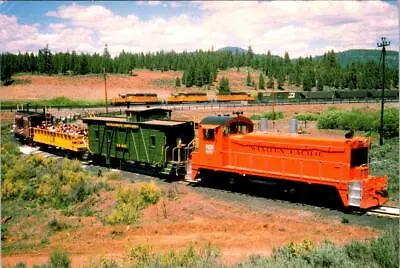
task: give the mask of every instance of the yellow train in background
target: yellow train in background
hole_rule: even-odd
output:
[[[204,92],[188,93],[182,93],[173,93],[164,100],[158,97],[157,94],[152,93],[136,94],[127,94],[123,95],[121,94],[117,97],[112,99],[112,104],[115,105],[140,104],[154,104],[165,103],[169,104],[192,103],[219,102],[225,102],[248,101],[255,101],[257,96],[253,96],[251,93],[243,92],[231,92],[227,94],[208,95],[208,94]]]
[[[161,103],[156,93],[139,93],[133,94],[127,93],[129,94],[119,94],[119,96],[115,98],[112,98],[112,105],[118,105],[137,104],[154,104]]]

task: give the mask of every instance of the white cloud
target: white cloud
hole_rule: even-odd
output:
[[[148,1],[148,5],[151,6],[157,6],[161,4],[161,1]]]
[[[101,52],[106,42],[112,54],[116,54],[122,50],[135,52],[142,51],[172,50],[176,51],[217,48],[228,46],[236,46],[247,48],[250,44],[256,53],[265,53],[268,49],[274,54],[283,55],[286,50],[292,57],[322,54],[329,48],[338,51],[354,48],[373,48],[378,38],[383,35],[398,45],[398,20],[397,7],[382,1],[333,1],[329,2],[285,1],[259,2],[252,1],[236,2],[203,1],[205,2],[190,2],[190,7],[197,10],[199,15],[193,18],[184,13],[166,18],[153,17],[145,20],[135,15],[121,16],[100,5],[83,6],[76,4],[62,6],[55,11],[49,12],[45,15],[59,18],[61,22],[48,25],[46,32],[37,25],[22,25],[17,22],[16,18],[0,14],[0,46],[7,51],[22,51],[31,48],[43,47],[47,41],[51,48],[62,50],[68,49],[97,52]],[[160,5],[161,1],[139,2],[135,5]],[[164,2],[170,7],[180,7],[180,2]]]
[[[182,4],[177,1],[172,1],[168,2],[168,3],[171,8],[177,8],[182,6]]]
[[[142,6],[146,5],[151,6],[159,6],[161,3],[161,1],[137,1],[135,2],[137,6]]]

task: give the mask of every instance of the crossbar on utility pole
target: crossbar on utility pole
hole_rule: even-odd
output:
[[[383,123],[384,115],[384,100],[385,80],[385,59],[386,49],[385,47],[390,45],[390,41],[388,41],[387,42],[386,37],[381,37],[381,42],[378,42],[377,45],[378,47],[382,47],[382,85],[381,104],[381,109],[380,128],[380,144],[382,147],[383,143],[383,133],[384,121]]]

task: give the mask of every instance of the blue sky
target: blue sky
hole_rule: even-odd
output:
[[[78,1],[71,2],[67,1],[35,2],[0,1],[0,47],[3,52],[33,51],[34,52],[48,44],[52,51],[74,50],[87,53],[101,52],[106,42],[114,56],[122,50],[136,52],[142,52],[163,50],[188,51],[234,46],[246,48],[251,45],[256,53],[265,53],[269,50],[274,54],[283,55],[286,50],[291,57],[319,55],[330,49],[337,51],[359,48],[376,48],[376,42],[380,36],[385,36],[392,41],[391,50],[398,50],[398,11],[395,1],[322,1],[285,1],[263,2],[250,1],[244,2],[194,2],[154,1],[150,2],[138,1],[134,2]]]
[[[52,17],[44,16],[47,12],[55,10],[61,6],[66,6],[74,4],[88,7],[92,5],[100,5],[112,11],[112,12],[121,16],[126,16],[133,13],[142,19],[148,20],[152,17],[162,17],[166,18],[178,15],[182,12],[194,14],[198,12],[198,9],[191,7],[190,3],[186,2],[179,2],[181,6],[174,8],[168,8],[168,3],[168,2],[163,3],[153,6],[146,4],[141,5],[134,1],[129,2],[125,1],[22,1],[18,2],[14,1],[6,1],[2,4],[5,6],[0,6],[0,12],[4,14],[17,16],[21,24],[33,24],[39,22],[45,24],[59,22],[62,20]],[[167,7],[162,5],[167,5]]]

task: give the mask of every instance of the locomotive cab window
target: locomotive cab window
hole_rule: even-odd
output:
[[[203,135],[205,140],[214,140],[215,138],[215,129],[203,129]]]
[[[361,166],[361,165],[369,163],[368,162],[368,148],[366,147],[364,148],[356,148],[351,150],[351,167]]]

